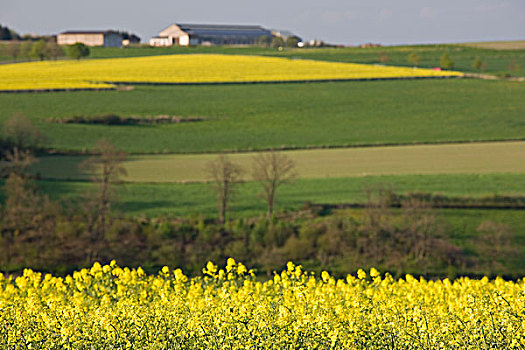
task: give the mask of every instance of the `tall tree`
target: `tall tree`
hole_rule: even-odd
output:
[[[295,164],[292,159],[285,155],[274,151],[266,153],[261,153],[253,158],[252,177],[256,181],[262,186],[262,190],[261,197],[266,201],[267,207],[267,217],[271,219],[274,209],[276,198],[277,188],[283,184],[288,183],[295,178]]]
[[[220,223],[224,225],[226,218],[226,214],[228,206],[234,199],[237,192],[237,186],[242,180],[241,176],[242,174],[242,170],[238,165],[234,163],[225,155],[220,155],[219,157],[207,165],[207,169],[212,182],[212,186],[216,193],[217,197],[217,207],[218,205]]]

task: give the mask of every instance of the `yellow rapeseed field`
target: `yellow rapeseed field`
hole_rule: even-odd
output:
[[[94,88],[105,88],[112,87],[112,83],[215,83],[240,82],[289,81],[334,80],[388,78],[460,76],[460,72],[440,71],[425,69],[317,61],[255,56],[194,54],[196,55],[175,55],[87,60],[70,60],[35,62],[0,65],[0,90],[32,90]]]
[[[359,269],[356,277],[349,275],[344,279],[334,279],[325,271],[318,278],[290,262],[286,270],[265,282],[258,282],[244,265],[229,258],[223,270],[210,262],[203,271],[203,277],[188,279],[180,269],[172,270],[165,266],[157,275],[146,275],[142,269],[119,268],[114,262],[104,267],[97,263],[90,269],[84,269],[64,278],[44,275],[26,269],[21,277],[11,278],[0,275],[0,349],[521,349],[525,348],[525,279],[517,282],[484,279],[478,280],[468,279],[428,281],[407,276],[398,280],[372,269],[367,273]]]

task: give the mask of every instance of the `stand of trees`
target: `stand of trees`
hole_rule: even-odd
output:
[[[82,43],[78,43],[68,46],[66,51],[62,46],[58,45],[54,38],[43,38],[36,41],[13,41],[2,46],[5,55],[12,57],[13,61],[20,59],[30,60],[31,59],[43,60],[56,59],[68,56],[73,59],[79,59],[89,56],[90,52],[89,47]]]
[[[18,59],[29,60],[33,59],[42,60],[56,59],[67,56],[74,59],[78,59],[89,56],[90,51],[86,45],[79,43],[67,47],[67,53],[63,46],[57,45],[56,37],[52,36],[35,36],[27,35],[21,36],[7,27],[0,25],[0,40],[7,42],[0,46],[3,55],[11,57],[16,62]],[[140,42],[140,38],[133,34],[123,32],[122,35],[133,43]]]
[[[11,40],[21,40],[20,35],[13,30],[5,26],[0,25],[0,40],[10,41]]]
[[[293,48],[298,47],[298,43],[300,42],[300,38],[296,36],[290,36],[285,39],[282,38],[284,37],[278,36],[268,36],[264,35],[259,38],[258,44],[263,47],[270,47],[277,48],[286,46],[287,47]]]
[[[277,189],[282,185],[291,182],[295,176],[295,163],[288,157],[275,151],[265,153],[261,153],[253,157],[252,176],[253,180],[259,183],[263,189],[260,195],[267,205],[267,218],[271,219],[276,201]],[[208,171],[213,189],[217,195],[217,204],[219,212],[219,220],[221,224],[225,223],[227,209],[232,201],[234,201],[239,185],[243,181],[242,177],[243,171],[238,165],[234,163],[225,155],[221,155],[216,159],[208,164]]]
[[[2,46],[5,55],[12,57],[13,61],[20,59],[30,60],[31,59],[45,60],[52,59],[56,60],[57,59],[65,56],[65,51],[61,46],[57,44],[55,38],[50,37],[48,38],[42,38],[36,41],[31,40],[19,41],[12,41]]]
[[[140,43],[141,39],[140,37],[133,33],[130,33],[126,31],[122,31],[121,33],[120,31],[116,33],[118,33],[122,35],[122,39],[125,40],[129,40],[129,43],[132,44],[136,44]]]

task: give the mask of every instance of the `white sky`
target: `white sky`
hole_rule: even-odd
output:
[[[258,24],[268,28],[290,30],[305,39],[319,39],[336,44],[357,44],[367,42],[388,44],[456,42],[502,40],[525,40],[525,0],[359,0],[184,0],[6,0],[0,0],[0,24],[7,25],[21,34],[56,34],[66,30],[99,30],[112,29],[125,30],[138,34],[143,42],[173,22],[221,24]]]

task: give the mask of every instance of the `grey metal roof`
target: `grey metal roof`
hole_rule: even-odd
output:
[[[88,31],[78,30],[80,31],[73,30],[69,30],[71,31],[66,31],[59,34],[105,34],[109,32],[107,31]]]
[[[202,36],[232,36],[255,37],[259,37],[265,35],[271,36],[271,32],[268,30],[260,26],[250,25],[221,25],[199,24],[177,24],[183,31],[191,35]]]

